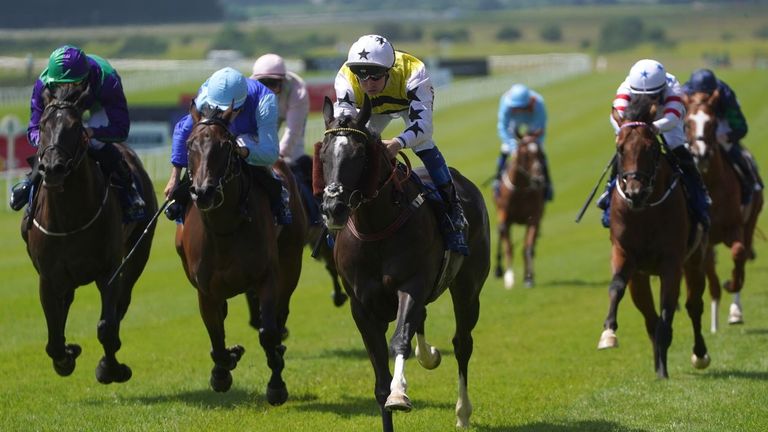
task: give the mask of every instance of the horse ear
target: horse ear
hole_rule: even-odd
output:
[[[619,125],[621,125],[623,120],[622,119],[620,115],[618,110],[616,108],[612,108],[611,116],[615,122]]]
[[[195,101],[193,100],[190,105],[190,107],[189,111],[194,123],[198,123],[201,117],[201,115],[197,108]]]
[[[708,101],[708,105],[713,105],[719,100],[720,94],[719,89],[715,89],[710,97],[709,97]]]
[[[229,123],[234,112],[234,98],[227,108],[220,117],[226,122]]]
[[[520,131],[520,127],[519,124],[516,124],[514,129],[514,133],[518,140],[522,139],[523,137]]]
[[[363,106],[358,113],[356,120],[356,124],[362,126],[366,125],[369,119],[371,114],[371,103],[370,99],[366,93],[364,96]]]
[[[84,106],[85,102],[90,98],[91,94],[91,88],[89,84],[86,84],[82,91],[77,98],[75,105],[81,113],[85,110]]]
[[[42,91],[43,106],[46,106],[54,100],[54,96],[51,91],[50,87],[45,86],[43,92]]]
[[[325,122],[326,129],[330,126],[334,119],[334,114],[333,103],[329,97],[325,95],[324,99],[323,110],[323,115]]]

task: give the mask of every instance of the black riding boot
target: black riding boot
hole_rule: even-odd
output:
[[[277,225],[288,225],[292,223],[292,213],[289,206],[290,194],[283,184],[282,180],[277,177],[271,168],[262,166],[251,166],[256,181],[262,186],[266,193]]]
[[[43,175],[38,171],[39,158],[35,156],[28,159],[30,163],[31,169],[26,178],[13,186],[11,190],[10,207],[15,211],[17,211],[24,207],[31,199],[31,193],[38,188]]]
[[[751,166],[742,153],[742,148],[738,143],[734,143],[726,153],[730,162],[734,166],[741,188],[741,204],[746,205],[750,203],[755,190],[755,186],[757,182]]]
[[[550,175],[548,160],[546,154],[542,153],[543,168],[545,179],[545,201],[552,201],[554,197],[554,191],[553,186]]]
[[[440,195],[448,209],[446,216],[447,222],[450,226],[447,227],[448,235],[448,248],[464,255],[469,255],[469,248],[465,238],[464,231],[467,225],[467,221],[465,216],[453,182],[449,182],[438,186],[437,188]]]
[[[705,231],[708,231],[710,225],[709,210],[711,200],[692,156],[686,147],[681,145],[671,151],[674,156],[683,175],[682,179],[688,193],[689,205],[699,223],[701,223]]]
[[[99,163],[106,176],[112,176],[114,184],[121,189],[120,198],[121,204],[123,208],[123,218],[125,222],[130,222],[142,220],[146,218],[146,204],[135,186],[130,168],[117,147],[111,143],[105,143],[100,149],[89,148],[89,152]]]

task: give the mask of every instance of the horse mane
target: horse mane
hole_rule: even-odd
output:
[[[629,121],[641,121],[647,123],[651,123],[655,118],[657,101],[655,97],[645,94],[639,94],[632,97],[624,112],[624,118]]]

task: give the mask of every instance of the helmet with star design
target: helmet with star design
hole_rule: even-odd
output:
[[[393,66],[395,61],[395,51],[391,43],[383,36],[370,34],[360,37],[350,48],[346,64],[356,75],[377,75],[385,72]]]

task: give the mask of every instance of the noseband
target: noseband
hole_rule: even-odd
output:
[[[208,211],[220,207],[224,202],[225,198],[223,189],[226,184],[236,177],[239,177],[242,172],[242,169],[235,169],[241,167],[236,161],[238,156],[235,153],[236,147],[235,143],[236,139],[234,135],[230,132],[228,124],[223,119],[217,118],[203,118],[194,125],[193,129],[197,128],[202,125],[207,126],[217,126],[223,129],[226,138],[222,143],[229,146],[227,161],[223,176],[219,178],[215,190],[216,194],[221,197],[219,204],[207,209],[200,211]],[[190,178],[194,177],[194,171],[192,167],[188,167]],[[189,161],[189,147],[187,147],[188,159]],[[196,199],[196,194],[193,193],[193,199]]]
[[[61,144],[57,142],[40,148],[38,152],[38,159],[42,160],[46,152],[52,149],[56,149],[60,153],[66,158],[65,171],[64,176],[66,176],[79,166],[85,157],[89,139],[85,128],[79,115],[76,116],[82,139],[73,153]],[[71,110],[79,114],[79,111],[74,103],[66,101],[53,101],[44,108],[42,118],[47,121],[54,110]]]

